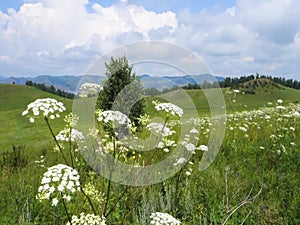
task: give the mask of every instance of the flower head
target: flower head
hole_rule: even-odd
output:
[[[78,217],[75,215],[72,216],[71,223],[73,225],[96,225],[94,224],[101,225],[106,225],[106,221],[105,217],[101,216],[98,216],[93,214],[89,214],[81,213],[79,217]],[[69,221],[66,225],[70,225]]]
[[[154,123],[150,123],[147,125],[147,129],[150,131],[154,131],[153,132],[158,135],[162,135],[162,137],[172,136],[171,135],[175,132],[166,126],[160,123],[158,123],[152,122]]]
[[[58,118],[60,117],[59,113],[64,112],[66,109],[63,103],[51,98],[45,98],[41,99],[38,99],[28,105],[26,110],[22,112],[22,116],[28,115],[29,113],[33,114],[29,116],[29,121],[33,123],[36,120],[33,118],[39,118],[37,117],[43,116],[52,119]]]
[[[56,138],[58,141],[69,142],[69,141],[74,142],[79,142],[84,140],[84,135],[79,131],[75,129],[71,129],[71,131],[70,133],[70,129],[63,129],[65,130],[61,130],[57,136],[56,137]]]
[[[150,218],[151,220],[150,224],[157,225],[180,225],[181,223],[180,221],[176,219],[172,216],[167,213],[156,212],[151,214]]]
[[[208,147],[205,145],[200,145],[198,148],[199,150],[204,151],[208,151]]]
[[[87,97],[89,95],[94,95],[96,94],[103,89],[101,86],[95,83],[84,83],[80,86],[79,91],[81,96],[83,96]]]
[[[98,117],[98,121],[103,121],[105,123],[111,123],[115,124],[116,123],[120,125],[130,125],[131,123],[130,119],[124,114],[118,111],[109,110],[105,110],[107,111],[100,112]]]
[[[186,158],[181,157],[181,158],[178,159],[177,162],[176,162],[172,165],[176,166],[181,164],[185,164],[187,162]]]
[[[59,201],[57,197],[63,194],[64,198],[70,202],[71,198],[70,194],[74,193],[76,190],[80,190],[79,174],[76,170],[68,166],[61,164],[59,164],[48,168],[47,172],[44,173],[42,178],[40,187],[38,189],[38,194],[36,197],[37,199],[42,200],[46,199],[48,200],[52,199],[52,205],[55,206],[57,205]]]
[[[183,115],[183,109],[178,106],[174,104],[170,103],[160,103],[155,105],[155,109],[158,111],[166,111],[164,112],[169,113],[174,116],[177,115],[180,117]]]

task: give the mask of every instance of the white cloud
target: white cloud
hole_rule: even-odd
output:
[[[185,9],[176,13],[170,11],[156,12],[147,10],[137,2],[133,4],[129,1],[121,0],[112,6],[104,7],[99,4],[92,4],[87,0],[35,0],[25,4],[17,11],[10,9],[6,13],[0,12],[0,43],[1,49],[0,66],[3,68],[0,75],[20,75],[27,74],[36,75],[40,73],[61,74],[65,73],[80,74],[97,58],[120,45],[145,40],[160,40],[175,43],[183,46],[200,55],[208,64],[215,73],[222,75],[243,75],[247,73],[284,74],[292,74],[300,80],[300,66],[298,62],[300,55],[300,1],[296,0],[249,1],[245,0],[237,0],[236,5],[227,9],[219,10],[207,8],[196,13]],[[177,57],[170,53],[166,53],[165,57]]]
[[[139,6],[131,5],[126,6],[122,5],[114,5],[110,7],[103,7],[97,3],[92,5],[92,13],[87,11],[87,6],[88,0],[42,0],[38,2],[23,4],[19,11],[12,10],[11,8],[7,14],[0,12],[0,39],[2,48],[1,53],[9,56],[21,65],[23,65],[30,61],[36,61],[36,63],[31,65],[25,73],[37,73],[41,71],[40,66],[49,69],[48,73],[61,73],[65,72],[78,74],[83,73],[85,69],[83,65],[77,67],[69,67],[70,71],[63,71],[67,64],[71,59],[84,61],[86,68],[91,60],[94,60],[96,54],[99,56],[117,45],[141,40],[147,37],[149,31],[167,26],[175,29],[177,25],[176,17],[174,13],[170,12],[160,13],[150,12]],[[16,73],[13,67],[9,70],[9,74]],[[58,63],[58,65],[47,65],[47,63]],[[50,69],[55,67],[55,71]]]

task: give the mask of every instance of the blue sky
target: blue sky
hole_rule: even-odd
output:
[[[161,41],[181,46],[203,59],[213,73],[223,76],[237,76],[257,73],[278,76],[283,76],[300,80],[300,66],[299,62],[300,54],[300,1],[294,0],[275,0],[269,1],[249,0],[209,0],[166,0],[162,1],[154,0],[12,0],[0,2],[0,76],[36,76],[42,74],[56,75],[65,74],[82,75],[93,62],[116,47],[140,41]],[[149,67],[147,73],[157,75],[161,73],[155,67]],[[165,52],[166,57],[173,57],[174,53]],[[158,49],[157,54],[162,54]]]
[[[206,8],[224,9],[235,5],[235,1],[231,0],[222,1],[218,0],[184,0],[186,1],[180,0],[163,0],[165,1],[157,0],[130,0],[126,2],[130,4],[135,4],[142,5],[145,9],[157,12],[161,12],[165,11],[170,10],[177,12],[183,9],[188,9],[191,11],[196,12]],[[13,8],[19,10],[24,3],[28,3],[39,2],[35,0],[14,0],[4,1],[4,0],[0,2],[0,9],[3,13],[9,8]],[[100,4],[106,7],[119,3],[119,0],[91,0],[89,4],[96,3]]]

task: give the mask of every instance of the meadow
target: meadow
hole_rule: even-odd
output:
[[[204,224],[300,224],[300,145],[299,141],[300,129],[300,91],[287,88],[273,90],[271,94],[263,90],[255,94],[245,94],[224,88],[223,93],[227,111],[225,136],[218,154],[206,170],[199,171],[199,164],[204,154],[211,152],[208,143],[215,122],[210,117],[210,109],[202,90],[185,90],[194,103],[199,117],[178,123],[180,113],[173,106],[174,115],[169,115],[170,111],[163,109],[157,110],[157,103],[152,105],[153,100],[170,99],[174,96],[174,104],[181,99],[175,99],[176,93],[167,93],[159,97],[149,97],[146,112],[152,117],[160,117],[164,120],[162,131],[167,127],[172,131],[165,135],[157,134],[155,148],[148,152],[140,152],[136,151],[107,128],[106,119],[112,121],[114,117],[99,113],[96,135],[92,131],[86,144],[78,133],[73,133],[77,117],[69,115],[72,111],[72,101],[30,87],[15,85],[0,85],[0,113],[1,123],[0,158],[1,166],[0,181],[0,224],[83,224],[83,218],[98,224],[179,224],[187,225]],[[176,151],[177,147],[186,153],[186,157],[174,157],[172,167],[179,168],[178,172],[161,182],[144,186],[127,186],[98,175],[90,165],[97,167],[98,160],[106,160],[107,165],[113,165],[113,169],[105,169],[112,178],[116,164],[102,157],[108,152],[120,161],[137,166],[144,166],[154,164],[166,158]],[[22,115],[28,104],[36,99],[52,98],[64,104],[67,110],[61,113],[59,118],[48,121],[57,139],[54,140],[44,118],[38,118],[31,124],[28,117]],[[62,170],[64,174],[73,174],[67,177],[71,185],[60,191],[59,186],[61,177],[48,179],[53,170]],[[146,117],[140,120],[145,131],[135,134],[140,137],[148,137],[150,131],[155,131]],[[95,152],[88,164],[85,160],[87,156],[77,150],[84,143]],[[99,156],[93,145],[95,136],[101,136],[104,150]],[[183,104],[182,111],[188,115],[190,109]],[[189,127],[182,141],[179,134]],[[47,184],[55,188],[50,194]],[[70,131],[64,134],[58,135],[61,130]],[[53,167],[60,164],[69,166],[66,168],[61,166]],[[85,118],[79,117],[78,123]]]

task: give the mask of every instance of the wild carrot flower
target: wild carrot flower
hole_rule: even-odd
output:
[[[22,116],[24,116],[30,113],[33,114],[29,116],[29,121],[33,123],[34,121],[35,123],[35,118],[37,118],[41,116],[46,117],[52,119],[58,118],[60,117],[59,113],[64,112],[66,109],[63,103],[51,98],[46,98],[42,99],[38,99],[28,105],[26,110],[22,112]]]
[[[47,199],[52,201],[52,205],[55,206],[59,203],[58,198],[59,196],[60,198],[62,193],[63,198],[68,201],[72,200],[70,195],[80,189],[79,175],[76,170],[68,166],[61,164],[59,164],[48,168],[47,172],[44,173],[42,178],[40,187],[38,189],[38,195],[35,197],[39,200]]]
[[[151,218],[150,224],[157,225],[180,225],[181,223],[180,221],[176,219],[172,216],[167,213],[155,212],[156,213],[151,213],[150,220]]]
[[[166,111],[164,112],[169,113],[174,116],[177,115],[180,117],[183,115],[183,110],[178,106],[174,104],[170,103],[158,103],[160,104],[155,103],[153,103],[157,105],[155,105],[155,109],[158,111]]]
[[[89,95],[94,95],[96,94],[103,89],[101,86],[95,83],[84,83],[80,86],[79,90],[80,96],[87,97]]]
[[[105,217],[92,214],[89,214],[81,213],[79,217],[78,217],[75,215],[72,216],[71,223],[73,225],[106,225],[106,221]],[[70,225],[69,221],[66,225]]]
[[[122,125],[129,125],[131,124],[131,120],[124,114],[118,111],[109,110],[105,110],[107,111],[100,112],[98,118],[97,118],[99,122],[103,121],[105,123],[110,123]]]
[[[204,151],[208,151],[208,147],[205,145],[200,145],[198,148],[199,150]]]
[[[149,123],[147,126],[147,128],[149,131],[153,131],[155,134],[160,135],[163,137],[171,136],[174,132],[174,131],[167,127],[167,126],[160,123],[152,122],[154,123]]]
[[[181,164],[185,164],[187,162],[186,158],[181,157],[181,158],[178,159],[177,162],[176,162],[172,165],[176,166]]]
[[[75,129],[71,129],[71,131],[70,133],[70,129],[63,129],[65,130],[61,130],[57,136],[56,135],[56,139],[59,141],[66,142],[72,141],[70,142],[80,142],[84,140],[84,135],[79,131]]]

